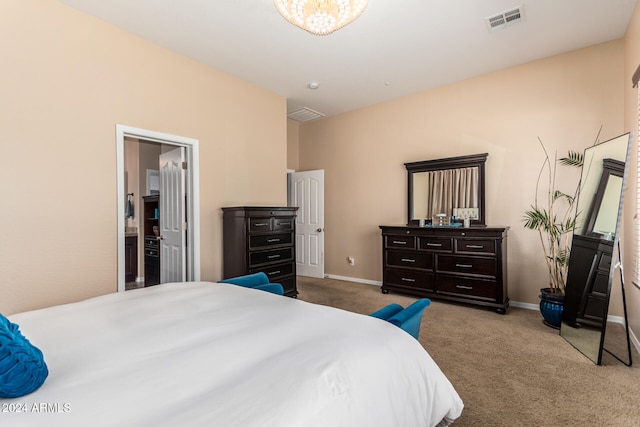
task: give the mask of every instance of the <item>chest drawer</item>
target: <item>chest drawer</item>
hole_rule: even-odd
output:
[[[438,256],[437,267],[438,271],[462,274],[487,276],[488,277],[495,277],[497,273],[497,262],[495,258],[468,257],[466,256],[440,255]]]
[[[289,231],[293,230],[294,223],[294,219],[290,218],[273,218],[273,231]]]
[[[249,232],[267,232],[271,231],[271,218],[249,218]]]
[[[413,270],[393,269],[389,268],[386,273],[386,283],[390,285],[402,287],[413,288],[428,290],[432,290],[434,285],[434,274],[432,273]]]
[[[415,244],[415,236],[385,236],[385,248],[398,248],[411,249],[415,249],[416,245]]]
[[[457,253],[476,253],[481,254],[496,255],[496,240],[488,239],[470,239],[458,238],[455,245]]]
[[[387,251],[387,265],[391,267],[402,267],[433,270],[433,255],[428,253],[422,253],[415,251]]]
[[[253,235],[249,237],[249,245],[250,249],[256,249],[269,247],[273,246],[284,245],[288,245],[292,244],[293,238],[293,233],[273,233],[275,234],[261,235]]]
[[[278,249],[266,251],[259,251],[253,252],[249,254],[250,262],[251,267],[262,264],[279,262],[293,260],[294,258],[293,247]]]
[[[496,299],[497,286],[495,281],[453,276],[441,275],[438,281],[436,292],[454,295],[460,295],[470,297],[475,297],[483,299],[492,300]]]
[[[420,236],[419,239],[419,249],[423,250],[451,252],[453,247],[452,243],[452,239],[447,237],[425,236]]]

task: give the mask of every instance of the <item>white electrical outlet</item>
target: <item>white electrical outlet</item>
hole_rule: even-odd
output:
[[[348,260],[349,265],[354,266],[355,264],[355,259],[352,257],[347,257],[347,262]]]

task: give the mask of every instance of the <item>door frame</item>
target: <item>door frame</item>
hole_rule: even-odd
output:
[[[126,194],[125,185],[124,149],[125,139],[127,137],[176,146],[186,147],[186,160],[188,164],[186,180],[186,191],[189,195],[187,209],[187,220],[188,224],[187,237],[188,241],[187,250],[187,281],[200,281],[200,225],[199,170],[199,141],[196,139],[137,128],[116,123],[117,209],[117,289],[119,293],[125,291],[125,219],[124,215]]]

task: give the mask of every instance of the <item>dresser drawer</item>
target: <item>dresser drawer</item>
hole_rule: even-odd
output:
[[[293,230],[294,224],[294,219],[292,218],[273,218],[273,231],[289,231]]]
[[[471,239],[458,238],[456,241],[456,253],[470,253],[487,254],[492,255],[496,254],[496,240],[488,239]]]
[[[145,248],[158,249],[160,248],[160,240],[156,237],[146,237],[145,235],[144,240],[144,246]]]
[[[422,269],[433,270],[433,255],[428,253],[422,253],[415,251],[401,251],[391,250],[387,252],[387,265],[394,267],[404,267]]]
[[[267,232],[271,231],[271,218],[249,218],[249,232]]]
[[[264,248],[273,246],[286,245],[291,245],[293,241],[293,233],[273,233],[275,234],[261,235],[253,235],[249,237],[249,248],[252,249]]]
[[[612,255],[610,254],[603,253],[601,257],[600,258],[598,265],[598,270],[603,271],[609,272],[611,265]]]
[[[496,277],[497,273],[497,262],[495,258],[468,257],[466,256],[438,255],[437,262],[437,271],[474,275],[478,275],[492,277]]]
[[[445,237],[423,236],[418,237],[418,245],[419,249],[423,250],[436,251],[451,252],[453,247],[451,238]]]
[[[385,285],[390,285],[404,287],[424,289],[432,290],[434,282],[434,273],[422,272],[414,270],[390,269],[392,268],[386,270]]]
[[[438,280],[436,292],[439,293],[451,295],[459,295],[467,297],[475,297],[495,301],[497,293],[497,286],[495,281],[445,275],[441,275]]]
[[[292,260],[294,259],[293,249],[292,247],[286,248],[267,251],[258,251],[249,253],[250,264],[251,268],[256,265],[264,264],[269,263],[273,263]]]
[[[294,266],[293,262],[287,262],[287,263],[276,265],[258,268],[253,268],[248,272],[253,273],[264,272],[268,276],[270,281],[272,281],[279,277],[293,275],[294,270]]]
[[[385,248],[397,248],[414,249],[416,248],[415,241],[415,236],[385,236]]]

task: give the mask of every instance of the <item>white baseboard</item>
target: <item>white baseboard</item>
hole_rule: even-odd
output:
[[[527,309],[530,310],[539,310],[539,305],[537,304],[526,303],[522,302],[514,301],[509,301],[509,306]]]
[[[382,283],[380,281],[376,281],[364,279],[348,277],[344,276],[325,274],[325,278],[328,278],[338,280],[353,282],[360,283],[377,286],[382,286]]]

